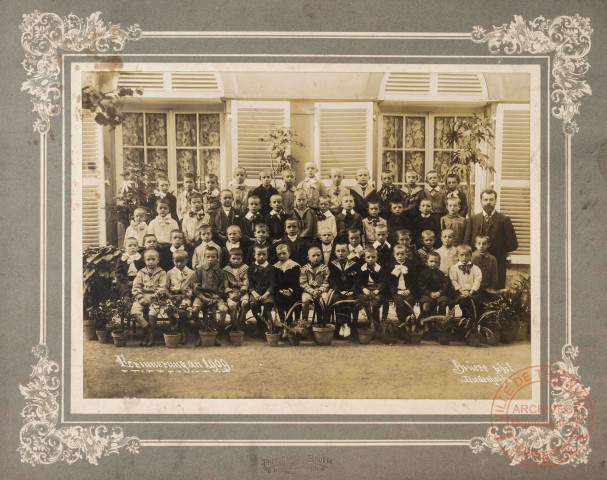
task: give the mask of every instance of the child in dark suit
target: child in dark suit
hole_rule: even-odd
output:
[[[419,209],[419,204],[423,192],[423,188],[417,185],[418,175],[414,170],[408,170],[405,174],[405,184],[402,188],[403,198],[404,214],[410,219],[416,216]]]
[[[352,208],[362,217],[366,216],[366,213],[368,209],[368,201],[373,200],[378,201],[377,193],[370,181],[370,175],[368,169],[364,168],[360,168],[356,174],[357,184],[350,188],[350,194],[354,200],[354,204]],[[343,196],[342,198],[342,208],[343,206]]]
[[[407,257],[408,256],[406,247],[402,245],[396,245],[393,250],[394,259],[388,268],[388,290],[389,298],[394,302],[398,320],[402,323],[406,320],[407,314],[410,313],[405,301],[412,307],[415,303],[417,294],[417,286],[418,264]]]
[[[434,315],[438,312],[439,315],[444,315],[449,301],[450,283],[448,276],[439,269],[440,263],[440,255],[436,252],[430,252],[427,257],[426,268],[421,269],[418,279],[418,285],[421,296],[420,298],[421,312],[422,317]]]
[[[170,189],[169,180],[167,176],[163,174],[159,174],[156,176],[157,184],[157,188],[154,192],[156,198],[166,198],[169,202],[169,211],[170,215],[174,220],[178,221],[177,210],[177,198],[168,190]],[[155,212],[152,213],[152,219],[158,214]]]
[[[251,242],[246,242],[242,237],[240,226],[234,225],[227,228],[227,239],[222,251],[220,264],[222,268],[226,266],[230,260],[230,256],[229,252],[233,249],[240,249],[244,260],[246,256]]]
[[[260,200],[260,213],[264,218],[271,211],[270,200],[273,195],[279,194],[278,190],[271,185],[272,177],[272,171],[269,169],[265,169],[260,171],[259,177],[261,182],[260,186],[256,188],[251,192],[251,196],[257,196]]]
[[[255,241],[251,245],[246,256],[245,263],[251,267],[255,260],[254,253],[254,248],[259,247],[268,248],[268,255],[267,260],[273,265],[277,260],[275,248],[268,240],[268,228],[266,224],[260,223],[255,225],[255,233],[254,231]]]
[[[274,293],[276,286],[275,280],[276,276],[274,266],[267,261],[268,257],[268,247],[254,247],[254,253],[255,261],[248,270],[247,274],[249,281],[249,302],[251,310],[257,322],[257,332],[258,336],[263,337],[268,328],[271,312],[274,305]]]
[[[337,241],[335,247],[335,252],[337,259],[329,263],[329,286],[334,291],[333,298],[334,301],[347,300],[356,300],[356,289],[360,267],[359,263],[348,259],[349,250],[347,243]],[[338,338],[341,337],[348,337],[353,330],[356,331],[356,325],[358,318],[358,311],[347,304],[343,304],[336,308],[337,324],[334,335]]]
[[[265,222],[268,228],[269,237],[269,241],[274,245],[278,243],[285,233],[285,222],[289,215],[282,209],[282,197],[279,193],[271,196],[270,203],[272,210],[265,216]]]
[[[459,216],[465,218],[468,212],[468,205],[467,198],[466,194],[459,189],[460,181],[459,177],[454,173],[450,173],[446,175],[445,182],[446,187],[445,198],[446,203],[450,198],[458,198],[460,201],[460,207],[458,212]],[[445,212],[447,210],[445,204]]]
[[[404,213],[403,204],[399,202],[392,202],[390,205],[391,213],[387,219],[387,225],[389,236],[390,242],[396,243],[398,231],[404,229],[411,230],[411,218]]]
[[[364,248],[362,245],[361,233],[360,230],[354,228],[347,231],[348,241],[348,259],[357,262],[361,264],[364,262]]]
[[[438,185],[440,179],[437,171],[433,170],[427,172],[426,179],[427,184],[422,193],[421,199],[426,199],[430,200],[432,207],[432,212],[436,214],[440,217],[445,214],[444,210],[446,195],[445,191]]]
[[[290,250],[290,257],[297,263],[301,265],[306,263],[307,253],[311,243],[307,240],[299,236],[299,222],[294,218],[288,218],[285,223],[286,234],[282,237],[281,242],[287,244]]]
[[[420,201],[420,213],[414,221],[413,228],[413,241],[417,247],[422,247],[423,243],[422,232],[429,230],[435,233],[435,239],[439,238],[441,230],[440,225],[440,216],[432,212],[432,204],[430,200],[425,198]]]
[[[298,188],[295,192],[295,202],[292,216],[297,219],[299,228],[299,235],[307,241],[312,242],[314,241],[316,234],[316,214],[312,209],[307,206],[308,199],[304,190]]]
[[[297,300],[301,299],[300,278],[300,274],[301,270],[300,265],[289,258],[290,252],[288,245],[280,242],[276,247],[276,254],[278,258],[278,262],[274,265],[276,277],[275,305],[281,322],[291,323],[298,315],[298,309],[296,309],[287,319],[286,314],[291,307]]]
[[[359,307],[362,306],[370,323],[373,322],[373,329],[379,328],[379,317],[380,307],[384,302],[386,278],[384,269],[377,263],[378,257],[377,251],[372,246],[366,246],[364,252],[364,264],[361,265],[358,281],[357,288]]]
[[[168,248],[161,249],[159,253],[160,256],[159,267],[168,272],[170,270],[174,267],[173,254],[177,251],[186,251],[184,243],[185,243],[185,238],[184,233],[180,230],[173,230],[170,235],[170,244]],[[191,262],[188,261],[188,266],[191,266]]]
[[[251,195],[247,200],[248,210],[247,214],[240,219],[240,227],[242,236],[245,241],[248,241],[254,237],[254,225],[258,223],[264,223],[264,218],[260,212],[260,207],[261,205],[259,197]]]
[[[234,225],[239,225],[240,221],[240,214],[233,206],[233,201],[234,197],[232,191],[228,189],[220,191],[220,198],[221,206],[212,216],[211,221],[214,231],[214,237],[220,245],[224,245],[227,240],[227,227]]]
[[[397,202],[402,204],[403,200],[402,192],[393,186],[394,180],[394,172],[387,170],[382,172],[381,176],[382,184],[381,188],[379,188],[377,194],[380,204],[381,213],[380,214],[382,218],[389,218],[392,203]]]
[[[347,231],[351,229],[356,229],[362,232],[364,228],[361,215],[354,210],[354,197],[351,195],[347,195],[342,198],[342,203],[343,211],[336,216],[336,226],[339,240],[347,240]]]
[[[121,296],[130,296],[133,282],[138,271],[146,265],[142,255],[138,251],[138,240],[134,237],[129,237],[125,239],[125,252],[121,257],[114,274],[116,281],[118,291]]]
[[[475,246],[476,250],[472,253],[471,262],[481,270],[482,275],[481,286],[479,290],[479,303],[492,300],[499,293],[497,289],[498,277],[497,259],[487,251],[490,244],[490,239],[488,235],[478,235],[475,239]]]

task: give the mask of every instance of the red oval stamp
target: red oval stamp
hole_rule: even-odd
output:
[[[577,455],[587,455],[589,449],[587,445],[592,428],[593,414],[592,405],[587,390],[577,377],[559,367],[539,365],[525,368],[516,372],[501,384],[493,400],[491,410],[491,429],[494,439],[502,450],[517,464],[523,464],[538,468],[545,468],[570,463]],[[547,404],[538,403],[531,400],[532,389],[539,385],[550,385]]]

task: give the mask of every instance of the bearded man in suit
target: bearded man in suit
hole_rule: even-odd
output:
[[[464,238],[464,243],[473,247],[477,235],[488,235],[490,238],[490,245],[488,251],[496,258],[498,267],[498,278],[497,289],[504,289],[506,281],[506,261],[508,254],[518,248],[518,243],[515,231],[510,218],[506,215],[500,213],[495,210],[495,206],[497,201],[497,192],[492,189],[487,189],[481,192],[481,200],[482,212],[471,216],[467,223]]]

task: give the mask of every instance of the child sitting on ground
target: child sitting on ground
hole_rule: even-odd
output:
[[[178,319],[170,318],[171,326],[176,326],[181,335],[179,344],[185,345],[187,341],[187,334],[188,320],[191,316],[191,302],[192,290],[191,286],[192,280],[193,270],[187,267],[188,257],[186,250],[176,250],[172,255],[174,266],[171,270],[167,271],[167,289],[178,308]]]
[[[313,246],[308,249],[308,255],[309,263],[306,263],[301,269],[299,283],[303,292],[301,298],[303,304],[302,311],[302,316],[303,320],[309,323],[309,317],[310,305],[313,303],[314,299],[325,298],[329,288],[328,280],[329,274],[329,269],[323,262],[322,252],[319,247]]]
[[[274,305],[275,276],[275,269],[268,261],[268,247],[254,247],[254,253],[255,261],[248,270],[247,274],[249,282],[249,296],[250,308],[257,322],[257,336],[263,337],[269,326],[271,311]]]
[[[232,329],[239,330],[245,325],[246,313],[249,307],[249,297],[248,292],[249,286],[249,282],[247,274],[249,267],[243,263],[243,251],[239,248],[233,248],[229,250],[229,263],[223,269],[226,273],[228,285],[227,292],[227,304],[230,316]]]
[[[222,328],[225,326],[225,319],[227,312],[227,307],[222,298],[227,290],[228,283],[225,272],[219,268],[219,252],[215,247],[209,246],[204,252],[202,265],[195,269],[191,283],[195,297],[192,306],[192,314],[193,318],[198,319],[200,331],[205,329],[203,322],[206,316],[210,328],[216,328],[218,332],[215,342],[215,346],[222,346],[218,338]],[[201,340],[200,337],[195,346],[202,346]],[[217,310],[219,313],[219,321],[216,323]],[[202,309],[203,315],[203,319],[200,318],[199,313]]]
[[[126,228],[124,245],[126,249],[126,240],[129,238],[135,238],[138,243],[138,247],[143,247],[144,236],[148,234],[148,226],[146,222],[147,212],[144,208],[138,207],[133,211],[133,218],[130,223],[130,226]]]
[[[154,307],[150,302],[151,297],[155,294],[165,290],[167,281],[165,271],[158,267],[159,256],[156,250],[151,249],[144,252],[145,267],[138,271],[133,283],[132,294],[134,301],[131,309],[131,313],[137,325],[144,329],[144,338],[139,345],[149,347],[153,346],[155,332],[158,313]],[[148,321],[144,317],[144,309],[149,306],[148,317]]]
[[[380,201],[372,200],[368,202],[368,217],[363,219],[363,237],[365,246],[372,245],[377,240],[376,233],[376,229],[383,226],[387,228],[387,222],[385,218],[380,217]]]
[[[318,169],[314,162],[306,162],[304,168],[306,178],[298,184],[297,188],[304,191],[306,199],[306,206],[313,209],[318,208],[318,203],[320,195],[326,195],[326,190],[324,184],[316,176]]]
[[[202,266],[204,259],[204,255],[205,251],[209,248],[214,248],[217,252],[221,252],[221,247],[212,240],[213,229],[212,229],[211,225],[201,225],[199,235],[200,239],[200,243],[195,249],[193,253],[192,260],[192,265],[193,269],[197,269],[198,267]]]
[[[295,308],[293,312],[287,317],[288,310],[301,298],[301,291],[299,282],[300,278],[301,269],[300,265],[289,258],[290,252],[288,245],[284,243],[279,243],[276,247],[276,254],[279,260],[274,264],[276,277],[275,305],[281,322],[292,323],[293,319],[298,317],[299,309]]]

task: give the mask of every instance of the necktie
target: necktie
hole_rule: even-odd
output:
[[[238,185],[235,187],[239,190],[244,190],[245,188],[245,186],[243,185]]]
[[[471,270],[472,264],[468,263],[469,264],[462,264],[457,267],[465,273],[463,274],[469,274]]]

